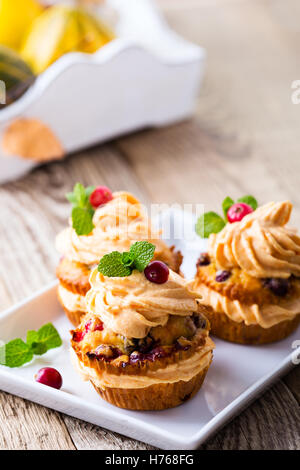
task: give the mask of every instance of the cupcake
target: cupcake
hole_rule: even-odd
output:
[[[255,210],[246,210],[247,214],[239,221],[226,224],[219,233],[211,233],[208,242],[208,253],[203,253],[198,260],[196,277],[193,287],[202,298],[201,304],[208,306],[207,316],[210,321],[212,334],[232,342],[247,344],[262,344],[277,341],[286,337],[296,329],[300,320],[300,238],[297,234],[296,230],[287,226],[292,210],[291,201],[271,202]],[[232,211],[234,221],[239,212]]]
[[[198,294],[192,291],[188,282],[160,261],[153,261],[144,269],[143,265],[133,263],[126,275],[120,271],[121,275],[109,277],[101,272],[101,263],[93,271],[90,278],[91,288],[86,297],[87,313],[76,330],[72,331],[71,350],[73,364],[84,380],[90,381],[101,397],[110,403],[122,408],[134,410],[160,410],[177,406],[194,396],[201,386],[212,360],[213,343],[209,336],[209,323],[203,313],[206,309],[197,303]],[[108,274],[109,270],[103,271]]]
[[[85,188],[79,184],[74,187],[74,192],[67,195],[73,206],[70,226],[62,231],[56,238],[56,248],[62,256],[56,272],[59,282],[58,297],[70,321],[76,326],[80,323],[81,317],[86,313],[85,296],[90,288],[89,278],[92,270],[98,264],[101,256],[114,250],[127,251],[135,241],[144,240],[151,240],[156,246],[154,258],[161,260],[177,273],[179,271],[182,260],[181,252],[175,252],[174,247],[168,247],[160,238],[160,232],[154,230],[141,204],[134,196],[127,192],[119,192],[111,193],[109,189],[104,187],[92,188]]]

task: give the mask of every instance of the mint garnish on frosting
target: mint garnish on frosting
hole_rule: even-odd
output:
[[[72,205],[72,226],[75,231],[77,235],[89,235],[92,231],[94,227],[93,221],[93,217],[95,210],[92,205],[90,201],[90,196],[96,187],[90,186],[86,188],[80,183],[76,183],[72,192],[66,194],[66,197]]]
[[[224,218],[215,212],[207,212],[200,216],[197,221],[195,229],[197,234],[202,238],[207,238],[213,233],[219,233],[225,226],[229,221],[230,223],[240,220],[248,213],[245,211],[245,205],[248,206],[249,210],[255,211],[258,207],[258,203],[254,197],[250,195],[246,195],[238,199],[236,204],[233,199],[229,197],[227,197],[223,200],[222,207]],[[234,221],[229,216],[228,211],[235,208],[233,207],[236,206],[236,216]],[[240,205],[244,206],[244,208],[239,207],[237,207]],[[238,214],[237,210],[240,210],[240,215]],[[244,209],[244,214],[242,213],[242,209]]]
[[[131,247],[130,251],[122,253],[115,251],[102,257],[98,266],[98,271],[108,277],[123,277],[131,275],[132,271],[136,269],[142,273],[149,263],[153,258],[156,246],[146,241],[135,242]]]

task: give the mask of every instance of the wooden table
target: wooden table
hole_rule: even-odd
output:
[[[217,209],[223,197],[230,194],[233,198],[251,192],[262,202],[289,198],[296,204],[292,221],[300,227],[300,194],[299,189],[300,155],[300,107],[291,103],[291,82],[299,78],[300,52],[299,1],[251,0],[159,0],[172,27],[187,38],[205,47],[208,53],[207,70],[204,84],[197,103],[195,119],[167,128],[140,132],[72,156],[62,163],[53,163],[36,170],[23,180],[0,187],[1,214],[0,221],[0,288],[1,310],[37,290],[53,279],[58,257],[54,247],[54,235],[64,227],[70,210],[65,194],[78,180],[86,184],[106,184],[114,190],[129,189],[145,202],[205,203],[207,209]],[[147,449],[146,445],[47,409],[5,393],[0,393],[0,449]],[[205,449],[300,449],[299,418],[300,372],[298,368],[281,380],[243,413],[201,448]]]

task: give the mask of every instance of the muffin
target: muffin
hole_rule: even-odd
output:
[[[160,238],[160,232],[154,230],[141,204],[134,196],[127,192],[116,192],[111,194],[110,200],[96,209],[93,216],[93,229],[89,235],[78,235],[72,226],[72,220],[70,226],[62,231],[56,238],[56,248],[62,256],[56,271],[57,276],[59,280],[58,295],[59,300],[72,324],[76,326],[80,323],[81,318],[86,312],[85,300],[84,298],[90,287],[89,279],[92,269],[96,266],[103,255],[114,250],[127,251],[134,242],[140,240],[151,240],[156,246],[154,258],[164,261],[174,272],[179,272],[182,259],[181,253],[175,251],[173,247],[168,247]]]
[[[277,341],[286,337],[296,329],[300,320],[300,238],[297,234],[296,230],[287,226],[292,210],[291,201],[268,203],[245,216],[240,222],[228,223],[219,233],[209,235],[208,252],[201,255],[197,264],[197,272],[193,287],[202,297],[201,303],[209,308],[206,315],[210,321],[212,334],[228,341],[245,344],[262,344]]]
[[[201,386],[211,363],[214,345],[209,336],[209,323],[204,314],[205,308],[197,303],[198,294],[192,291],[187,281],[175,272],[165,267],[167,275],[163,283],[158,284],[147,279],[145,273],[134,269],[131,275],[120,277],[106,277],[95,268],[91,275],[91,289],[86,296],[87,312],[76,330],[72,330],[71,351],[73,364],[84,380],[90,381],[100,396],[105,400],[118,407],[133,410],[160,410],[177,406],[194,396]],[[151,265],[160,264],[160,268],[163,263],[155,261]]]

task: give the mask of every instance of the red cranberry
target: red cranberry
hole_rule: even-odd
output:
[[[199,258],[197,262],[197,267],[200,266],[205,266],[210,264],[210,258],[208,254],[209,253],[201,253]]]
[[[95,325],[93,331],[103,331],[104,327],[102,322],[100,323],[99,323]]]
[[[130,363],[134,364],[135,363],[141,361],[143,361],[145,358],[144,354],[139,353],[137,352],[133,352],[132,354],[131,352],[130,359]]]
[[[163,358],[167,356],[167,352],[161,347],[157,347],[151,351],[147,354],[147,359],[151,360],[152,362],[156,360],[156,359]]]
[[[56,369],[48,367],[39,370],[34,379],[38,382],[51,387],[54,388],[59,389],[62,387],[63,381],[61,375]]]
[[[92,193],[90,196],[90,202],[92,206],[96,208],[112,200],[113,198],[112,191],[111,193],[110,189],[105,186],[98,186]]]
[[[194,313],[192,317],[192,319],[196,328],[199,329],[205,329],[207,326],[207,322],[205,318],[201,315],[197,313]]]
[[[99,324],[94,325],[94,321],[90,320],[84,325],[84,331],[78,330],[80,331],[75,331],[73,334],[73,341],[77,342],[81,342],[84,338],[87,333],[91,331],[103,331],[104,327],[102,322],[98,323]]]
[[[80,331],[75,331],[73,334],[73,341],[78,342],[78,343],[82,341],[84,339],[85,333],[85,332],[78,330]]]
[[[281,297],[285,296],[288,292],[289,285],[289,281],[287,279],[277,278],[269,278],[264,281],[264,286],[270,289],[274,294],[275,295]]]
[[[225,282],[231,276],[231,272],[226,270],[221,270],[216,273],[215,281],[216,280],[218,282]]]
[[[242,220],[246,215],[251,213],[253,212],[253,208],[247,204],[245,203],[236,203],[231,206],[227,212],[227,218],[230,223],[238,222]]]
[[[91,321],[90,319],[85,325],[85,331],[87,334],[90,330],[93,323],[92,319]]]
[[[145,268],[144,273],[146,278],[151,282],[158,284],[162,284],[166,282],[167,282],[169,275],[169,269],[166,264],[160,261],[153,261],[149,263],[149,265]]]

